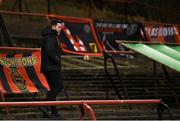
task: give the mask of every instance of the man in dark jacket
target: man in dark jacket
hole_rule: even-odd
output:
[[[56,20],[52,20],[51,22],[51,26],[50,27],[46,27],[42,32],[43,40],[41,44],[41,71],[45,76],[50,88],[50,90],[47,95],[47,100],[50,101],[55,101],[58,94],[58,93],[62,91],[63,87],[63,83],[61,79],[61,53],[58,39],[57,39],[60,34],[62,27],[62,25],[60,21]],[[49,112],[50,110],[50,114],[48,114],[54,118],[60,118],[60,116],[56,107],[55,106],[51,106]]]

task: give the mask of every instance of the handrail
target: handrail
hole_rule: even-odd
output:
[[[106,53],[113,54],[135,54],[135,52],[130,50],[131,51],[127,50],[129,51],[119,51],[109,50],[105,50]]]
[[[0,50],[18,50],[31,51],[39,51],[42,49],[40,48],[32,48],[18,47],[10,47],[2,46],[1,45]],[[114,51],[106,50],[107,53],[116,54],[136,54],[132,51]],[[102,56],[102,54],[100,53],[96,53],[92,54],[90,53],[86,53],[86,55],[94,56],[97,57],[97,55]],[[81,55],[80,53],[79,55]]]
[[[91,120],[94,121],[96,120],[96,116],[93,109],[90,107],[92,106],[90,106],[84,102],[82,100],[83,104],[84,105],[79,105],[80,111],[81,109],[80,120],[82,121],[83,120],[84,112],[85,110],[87,112]]]
[[[142,24],[148,25],[146,24],[159,25],[166,25],[164,26],[172,25],[180,27],[180,25],[179,24],[167,23],[156,22],[150,21],[145,21],[147,22],[142,22]]]
[[[51,14],[41,13],[32,13],[22,12],[8,11],[4,10],[0,10],[0,14],[3,14],[16,15],[31,16],[47,17],[51,17],[60,16],[60,15]],[[146,22],[142,22],[142,24],[147,24],[162,25],[174,25],[179,27],[180,25],[176,24],[169,23],[165,23],[157,22],[148,21]],[[69,18],[77,18],[75,17],[66,17]],[[82,18],[85,19],[89,19],[87,18]]]
[[[159,99],[145,99],[143,100],[90,100],[74,101],[40,101],[24,102],[0,102],[0,107],[13,107],[30,106],[48,106],[46,105],[50,106],[65,105],[82,105],[84,103],[91,105],[104,105],[109,104],[109,105],[126,104],[150,104],[154,103],[157,104],[161,102],[161,100]]]
[[[142,41],[132,41],[120,40],[116,40],[116,42],[120,44],[123,43],[132,43],[133,45],[133,43],[137,44],[141,43],[146,44],[159,44],[172,45],[180,45],[180,43],[176,43],[162,42],[156,42]]]
[[[13,15],[17,15],[30,16],[35,16],[44,17],[51,16],[51,15],[40,13],[34,13],[20,12],[10,11],[0,10],[0,14],[6,14]]]
[[[48,18],[49,17],[53,17],[51,18],[56,17],[58,17],[66,19],[68,19],[73,20],[78,18],[76,17],[63,16],[61,15],[51,14],[37,13],[24,12],[20,12],[10,11],[0,10],[0,14],[13,15],[29,16],[31,16],[44,17]],[[91,19],[87,18],[79,18],[77,19],[83,21],[84,20],[88,20],[88,21]]]
[[[143,99],[143,100],[138,99],[136,100],[90,100],[72,101],[41,101],[23,102],[0,102],[0,107],[27,107],[34,106],[32,107],[47,106],[52,106],[69,105],[78,105],[80,108],[81,113],[80,116],[80,120],[82,120],[85,112],[88,114],[90,119],[94,121],[96,121],[96,116],[93,109],[92,109],[90,105],[109,105],[126,104],[159,104],[157,105],[158,115],[158,119],[160,119],[162,118],[161,114],[164,110],[168,110],[170,118],[172,119],[172,115],[167,105],[160,100],[162,99]]]
[[[105,78],[106,91],[106,95],[109,100],[109,96],[108,83],[108,79],[109,79],[113,86],[114,90],[116,93],[119,99],[123,99],[120,93],[119,92],[119,91],[116,85],[115,84],[113,79],[112,78],[110,73],[108,72],[107,67],[107,63],[108,59],[110,59],[113,65],[116,75],[118,78],[119,82],[120,82],[123,93],[126,99],[130,99],[129,98],[126,88],[124,84],[124,82],[121,78],[119,74],[119,72],[116,64],[114,60],[114,59],[111,54],[110,54],[105,51],[103,52],[104,58],[104,64]],[[131,106],[128,107],[131,109]]]
[[[32,48],[18,47],[8,47],[2,46],[1,45],[0,50],[11,50],[24,51],[40,51],[42,49],[38,48]]]

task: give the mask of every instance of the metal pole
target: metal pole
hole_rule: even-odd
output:
[[[180,103],[179,103],[177,95],[175,91],[173,83],[170,79],[166,68],[163,64],[162,66],[166,80],[168,81],[170,87],[175,100],[178,107],[180,107]]]
[[[12,47],[13,45],[13,43],[8,31],[5,24],[3,17],[2,17],[0,13],[0,26],[2,29],[5,40],[6,41],[8,46]]]
[[[64,101],[32,101],[26,102],[28,101],[24,102],[0,102],[0,107],[26,107],[33,106],[31,107],[47,106],[52,106],[69,105],[83,105],[85,103],[89,105],[109,105],[126,104],[158,104],[162,101],[159,99],[138,99],[132,100],[132,99],[130,100],[80,100]]]
[[[105,82],[106,94],[106,98],[109,99],[109,91],[108,84],[108,80],[107,77],[108,79],[107,74],[108,76],[107,67],[107,53],[105,52],[103,52],[104,60],[104,64],[105,78]]]
[[[153,61],[153,73],[154,79],[155,93],[155,98],[158,98],[158,85],[157,80],[158,82],[157,77],[157,72],[156,67],[156,63],[157,62]]]
[[[117,76],[121,84],[121,86],[123,90],[124,96],[127,98],[125,99],[129,99],[129,97],[125,86],[124,82],[121,78],[116,64],[112,56],[109,56],[112,62]]]
[[[19,12],[22,12],[22,0],[19,0],[18,6],[19,10]]]
[[[128,3],[125,3],[125,12],[124,10],[125,18],[125,22],[128,22],[128,14],[127,16],[128,12],[127,9],[128,11]]]
[[[12,9],[10,10],[14,11],[16,7],[16,5],[18,1],[19,0],[16,0],[14,4],[13,5]]]
[[[4,95],[4,93],[0,92],[1,94],[1,98],[3,102],[6,102]],[[8,115],[9,115],[9,111],[7,107],[4,107],[7,114]]]
[[[53,2],[51,4],[54,9],[55,13],[58,14],[55,4],[52,0],[51,2]]]
[[[24,4],[27,11],[27,12],[31,12],[30,11],[28,7],[28,5],[26,1],[27,0],[24,0]]]
[[[85,102],[83,105],[84,110],[86,111],[89,116],[89,117],[92,121],[96,121],[96,116],[93,109],[87,104]]]
[[[88,13],[89,11],[88,16],[90,19],[92,16],[91,11],[92,13],[92,0],[89,0],[89,10]]]
[[[48,14],[51,14],[51,9],[50,0],[47,0],[48,12]]]

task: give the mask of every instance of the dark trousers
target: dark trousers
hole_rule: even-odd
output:
[[[60,71],[50,71],[43,74],[45,75],[45,76],[50,88],[50,90],[47,95],[47,101],[55,101],[58,94],[59,93],[63,90],[64,86],[63,87],[63,82],[61,78],[61,75]],[[53,113],[57,113],[57,110],[55,106],[51,106],[51,112]]]

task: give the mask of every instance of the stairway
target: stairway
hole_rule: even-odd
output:
[[[90,61],[84,61],[79,57],[63,57],[63,79],[65,83],[65,86],[70,97],[70,100],[103,100],[107,99],[106,96],[104,80],[103,58],[91,58]],[[118,64],[118,68],[121,73],[120,75],[124,81],[130,99],[155,99],[154,94],[154,77],[152,77],[150,66],[152,63],[147,64],[143,65],[139,60],[131,60],[119,59],[121,60],[116,60]],[[156,105],[148,104],[144,105],[131,105],[133,109],[129,109],[129,105],[92,105],[98,120],[142,120],[152,120],[157,119]],[[43,119],[43,120],[47,119],[42,114],[37,107],[13,107],[9,109],[10,115],[6,115],[4,111],[2,115],[1,119],[19,120],[23,119],[24,120]],[[176,120],[180,119],[180,109],[177,107],[169,87],[167,81],[162,76],[160,70],[158,85],[159,96],[164,102],[168,104]],[[80,111],[78,106],[58,106],[60,112],[65,119],[70,120],[78,120],[79,118]],[[31,100],[32,95],[28,94],[8,95],[6,97],[6,101],[27,101]],[[176,80],[180,79],[180,75],[170,70],[171,78],[175,84],[175,89],[179,99],[180,97],[180,83]],[[121,86],[113,72],[112,64],[108,61],[108,67],[116,84],[119,88],[120,93],[122,94]],[[109,84],[109,91],[110,99],[118,99],[113,89],[111,84]],[[63,92],[58,95],[57,100],[67,100]],[[37,94],[38,100],[43,100],[46,94]],[[169,119],[167,112],[164,112],[163,119]],[[89,119],[86,113],[85,119]],[[141,65],[142,67],[138,66]]]

